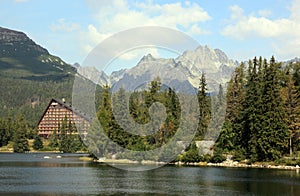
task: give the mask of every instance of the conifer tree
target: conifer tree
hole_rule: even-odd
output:
[[[260,112],[259,107],[260,109],[259,100],[261,95],[258,86],[259,79],[258,81],[257,66],[257,61],[248,61],[248,66],[247,81],[245,87],[246,87],[245,96],[245,100],[243,103],[243,109],[241,113],[240,123],[242,124],[241,134],[241,138],[240,143],[242,148],[245,149],[246,153],[251,156],[252,159],[255,160],[257,156],[256,148],[257,144],[257,132],[260,126],[259,117],[260,119]]]
[[[69,152],[69,146],[68,135],[68,131],[67,118],[66,115],[62,121],[61,126],[59,128],[60,135],[60,139],[59,150],[62,152]]]
[[[258,127],[256,140],[257,140],[257,146],[256,148],[258,157],[256,158],[259,160],[275,160],[281,157],[285,153],[287,152],[288,146],[288,133],[286,124],[285,119],[285,111],[283,105],[282,97],[280,96],[280,92],[279,69],[280,64],[277,64],[273,56],[270,61],[269,66],[265,67],[264,82],[262,94],[262,101],[263,105],[261,110],[263,115],[260,123],[261,127]]]
[[[291,155],[292,157],[296,142],[299,142],[300,130],[300,107],[299,94],[295,85],[295,82],[292,75],[291,70],[288,70],[287,75],[287,85],[285,89],[286,98],[285,99],[285,105],[287,117],[287,124],[289,132],[289,149],[290,157]]]
[[[0,147],[5,146],[7,145],[10,139],[10,135],[8,130],[7,129],[5,125],[5,120],[0,119]]]
[[[28,126],[23,116],[19,114],[17,118],[16,119],[16,125],[14,134],[13,139],[14,143],[13,148],[14,152],[22,153],[28,151],[29,151],[29,147],[28,140],[26,136],[28,131]]]
[[[200,82],[197,95],[199,107],[199,118],[197,131],[195,136],[197,140],[198,139],[202,140],[207,131],[209,122],[210,121],[211,109],[210,97],[207,94],[207,85],[205,75],[203,72],[200,79]]]
[[[55,148],[59,147],[59,140],[57,132],[56,128],[50,136],[49,141],[49,146],[53,148]],[[60,125],[59,126],[60,128]]]
[[[43,143],[40,137],[36,134],[34,137],[33,148],[35,150],[39,150],[43,148]]]
[[[222,131],[217,141],[217,146],[222,149],[230,151],[234,149],[239,148],[241,139],[242,127],[239,121],[240,114],[243,108],[243,104],[245,97],[245,88],[244,90],[245,80],[244,71],[245,67],[244,63],[240,63],[242,64],[236,68],[233,74],[231,79],[228,84],[227,88],[226,99],[227,102],[226,107],[226,114],[225,121],[222,128]]]

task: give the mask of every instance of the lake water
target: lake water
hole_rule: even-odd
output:
[[[40,154],[0,154],[0,194],[3,195],[102,195],[274,195],[300,195],[300,171],[292,170],[251,169],[247,168],[243,169],[231,168],[205,167],[188,167],[166,166],[153,170],[141,172],[132,172],[121,170],[115,168],[104,164],[94,163],[79,160],[80,155],[70,154],[61,154],[62,158],[56,158],[57,154]],[[44,156],[53,157],[45,160]]]

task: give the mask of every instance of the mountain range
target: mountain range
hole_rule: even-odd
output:
[[[230,60],[224,52],[219,49],[213,49],[208,46],[200,46],[193,50],[187,50],[175,58],[156,58],[149,54],[145,55],[135,66],[129,69],[123,69],[113,72],[109,76],[104,72],[93,67],[81,67],[77,64],[73,66],[65,62],[60,58],[49,53],[48,50],[37,44],[24,33],[22,32],[0,27],[0,113],[0,117],[22,113],[33,125],[37,122],[48,103],[53,98],[65,98],[67,102],[71,102],[72,93],[75,76],[78,73],[89,79],[98,78],[98,84],[102,85],[109,84],[115,92],[121,87],[131,91],[140,88],[144,88],[146,83],[158,77],[162,79],[162,83],[179,91],[192,92],[198,87],[201,74],[204,72],[206,76],[208,85],[208,90],[212,92],[216,90],[220,84],[225,85],[229,80],[234,69],[238,65],[238,61]],[[289,63],[298,62],[300,59],[296,58],[284,63]]]
[[[108,84],[116,91],[122,87],[129,91],[133,91],[150,81],[158,77],[160,78],[162,83],[175,89],[175,90],[187,92],[193,92],[199,85],[199,80],[202,73],[205,73],[208,85],[208,91],[217,91],[219,84],[225,85],[229,80],[234,69],[238,65],[238,61],[230,60],[224,52],[219,49],[212,49],[207,46],[199,46],[194,50],[188,50],[176,58],[155,58],[150,54],[146,55],[139,61],[137,65],[129,69],[124,69],[113,72],[109,75],[105,74],[103,71],[99,71],[93,67],[79,67],[78,72],[86,77],[91,79],[99,77],[98,84],[103,85]]]

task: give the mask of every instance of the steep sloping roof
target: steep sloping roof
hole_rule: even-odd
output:
[[[46,113],[48,109],[54,101],[55,102],[59,104],[63,107],[71,111],[75,114],[81,117],[90,122],[91,122],[91,118],[87,115],[76,109],[77,108],[72,107],[72,105],[65,102],[61,100],[52,98],[44,112],[39,121],[38,124],[39,125]]]

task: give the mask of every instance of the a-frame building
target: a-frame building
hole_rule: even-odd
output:
[[[68,122],[75,123],[78,130],[78,128],[80,128],[80,132],[86,135],[88,129],[90,125],[91,119],[87,116],[79,111],[75,109],[69,104],[67,104],[64,100],[52,99],[48,105],[48,106],[44,112],[38,123],[38,134],[40,137],[49,138],[51,134],[53,134],[56,129],[58,135],[59,133],[59,127],[64,119],[67,118]]]

